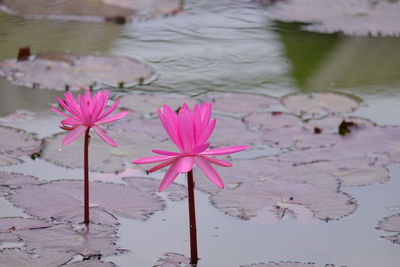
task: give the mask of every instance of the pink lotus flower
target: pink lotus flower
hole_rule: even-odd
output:
[[[67,92],[65,95],[65,99],[57,98],[58,103],[71,115],[68,115],[52,107],[51,110],[60,115],[67,118],[61,121],[62,126],[60,126],[62,129],[70,131],[61,143],[64,147],[84,134],[87,129],[93,128],[98,135],[106,142],[115,148],[117,145],[106,133],[103,129],[97,125],[113,122],[122,118],[127,115],[127,112],[123,112],[107,117],[107,116],[111,114],[119,104],[119,99],[112,106],[105,110],[109,96],[108,90],[98,92],[92,98],[89,90],[86,90],[85,95],[78,95],[78,101],[76,102],[71,92]]]
[[[232,167],[231,163],[209,156],[218,155],[222,155],[234,153],[247,149],[247,146],[235,146],[212,149],[208,149],[210,144],[206,142],[211,135],[216,124],[216,119],[210,121],[212,107],[211,103],[204,103],[199,107],[196,103],[192,113],[185,103],[177,114],[168,106],[164,104],[163,111],[158,108],[158,114],[163,125],[169,136],[181,152],[174,152],[158,150],[151,150],[160,155],[144,158],[133,161],[133,163],[140,164],[148,164],[162,162],[149,170],[149,172],[153,172],[167,166],[171,165],[164,177],[160,185],[159,191],[163,191],[166,187],[172,183],[179,173],[185,173],[190,171],[195,164],[203,171],[208,178],[220,188],[224,187],[223,183],[219,175],[210,163],[225,167]]]

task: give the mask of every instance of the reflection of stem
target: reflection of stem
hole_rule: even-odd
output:
[[[84,222],[87,226],[88,225],[90,220],[89,219],[89,158],[88,154],[89,146],[89,138],[90,138],[89,134],[90,128],[88,128],[85,133],[84,146]]]
[[[195,208],[194,189],[193,172],[194,171],[190,170],[187,175],[188,181],[188,197],[189,211],[190,233],[191,258],[191,259],[190,263],[196,265],[198,261],[197,246],[196,223]]]

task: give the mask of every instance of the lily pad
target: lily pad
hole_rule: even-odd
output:
[[[10,197],[10,201],[15,205],[31,215],[37,217],[77,223],[81,222],[83,217],[83,199],[83,186],[82,181],[55,181],[55,182],[38,185],[25,186],[17,191]],[[151,214],[164,208],[163,201],[156,195],[131,186],[130,187],[119,184],[102,183],[90,183],[91,218],[90,219],[92,223],[98,223],[114,225],[117,223],[115,216],[120,216],[140,220],[146,220]]]
[[[119,107],[135,111],[139,113],[139,114],[156,117],[158,118],[157,112],[157,108],[161,108],[164,104],[170,106],[173,110],[177,110],[185,103],[192,107],[198,102],[193,98],[191,98],[180,95],[168,94],[170,95],[154,94],[133,94],[122,97],[120,102]]]
[[[122,179],[130,186],[133,186],[147,192],[151,193],[158,192],[158,189],[161,181],[152,178],[136,177],[127,177]],[[167,195],[169,200],[174,201],[179,201],[185,199],[187,196],[187,190],[185,186],[179,184],[173,183],[171,183],[164,191]]]
[[[97,1],[83,0],[63,0],[59,1],[43,0],[35,0],[27,2],[23,0],[3,0],[1,5],[3,10],[13,15],[18,15],[26,18],[45,19],[73,20],[82,21],[113,21],[117,23],[123,23],[134,18],[158,16],[178,13],[182,8],[181,4],[179,0],[148,0],[144,1],[136,0],[101,0]]]
[[[276,262],[262,263],[247,265],[240,266],[243,267],[314,267],[316,266],[315,263],[308,263],[294,262],[286,261],[282,261],[280,262]]]
[[[144,132],[138,131],[134,133],[116,130],[107,132],[117,142],[118,147],[114,148],[109,146],[102,140],[95,135],[91,139],[89,149],[89,167],[92,171],[99,172],[119,172],[124,170],[127,166],[132,167],[131,161],[139,158],[153,155],[151,148],[175,151],[175,148],[172,142],[161,142],[153,138]],[[67,146],[61,146],[61,142],[67,133],[61,133],[48,138],[44,139],[44,143],[41,157],[46,160],[61,166],[72,168],[83,168],[83,139],[79,139]]]
[[[30,176],[18,173],[12,173],[1,171],[0,172],[0,195],[3,196],[9,194],[11,189],[14,189],[19,188],[24,185],[30,185],[37,184],[39,183],[37,178],[33,176]]]
[[[86,260],[84,261],[75,263],[66,265],[66,267],[115,267],[117,266],[113,263],[109,262],[105,262],[97,260]]]
[[[359,36],[400,36],[400,19],[398,15],[400,12],[400,3],[396,1],[341,0],[331,1],[327,0],[294,0],[290,1],[279,1],[269,9],[269,14],[273,19],[288,22],[293,22],[310,23],[302,27],[304,30],[326,33],[342,32],[346,35]]]
[[[154,70],[145,64],[135,59],[129,57],[97,55],[82,56],[75,53],[65,52],[48,52],[31,56],[27,60],[19,61],[15,59],[11,59],[0,62],[0,76],[3,76],[13,84],[36,88],[40,88],[53,89],[61,91],[69,90],[74,91],[84,88],[95,87],[99,85],[104,85],[114,87],[132,86],[141,83],[154,79]]]
[[[400,244],[400,214],[396,214],[383,219],[379,221],[377,229],[382,230],[387,232],[391,232],[396,233],[395,235],[387,236],[381,236],[384,238],[393,242],[394,243]]]
[[[318,117],[333,114],[349,113],[352,112],[358,108],[359,104],[356,100],[344,95],[330,92],[321,92],[317,93],[313,93],[309,95],[299,94],[301,95],[290,95],[282,98],[282,103],[284,107],[290,111],[295,113],[301,116],[307,115],[308,116],[314,116]]]
[[[2,136],[0,140],[0,166],[5,166],[15,164],[22,162],[19,158],[15,158],[21,156],[29,156],[35,153],[39,152],[40,148],[41,142],[36,136],[35,134],[30,133],[23,130],[4,126],[0,126],[0,135]]]
[[[247,115],[251,113],[260,112],[268,110],[272,107],[279,106],[280,104],[278,100],[274,98],[262,95],[255,95],[235,93],[210,93],[206,95],[206,100],[213,102],[213,106],[214,112],[218,112],[229,115],[238,116],[242,116]]]
[[[337,220],[354,212],[357,206],[354,199],[339,190],[340,185],[336,178],[314,168],[309,168],[305,166],[292,166],[294,165],[270,161],[266,159],[259,159],[255,160],[238,160],[233,162],[234,168],[225,168],[218,170],[227,187],[223,190],[211,186],[211,182],[196,170],[196,185],[199,189],[209,193],[212,204],[218,209],[230,215],[246,220],[256,217],[261,211],[269,213],[276,217],[282,218],[281,214],[277,212],[277,208],[281,208],[278,203],[284,203],[288,204],[283,208],[291,210],[294,215],[299,207],[290,204],[302,205],[313,213],[315,218],[326,221],[333,220]]]
[[[280,112],[269,112],[265,113],[259,113],[248,116],[243,121],[248,125],[249,129],[255,130],[268,131],[281,128],[284,128],[295,125],[299,125],[301,122],[297,116],[291,114]]]
[[[152,267],[188,267],[192,266],[190,263],[190,259],[181,254],[169,252],[167,253],[165,253],[163,258],[161,258],[156,262],[158,263]]]
[[[119,251],[115,245],[117,237],[115,228],[103,225],[91,224],[87,227],[78,227],[66,224],[59,224],[51,227],[32,231],[19,231],[18,236],[27,243],[27,249],[35,252],[42,253],[42,251],[53,251],[77,254],[84,256],[98,255],[107,256],[117,254]]]
[[[50,251],[44,250],[46,251],[41,251],[40,255],[31,254],[21,249],[4,249],[0,251],[0,266],[31,267],[57,267],[62,266],[72,259],[72,253],[60,252]]]

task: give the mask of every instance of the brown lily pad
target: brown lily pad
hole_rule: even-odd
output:
[[[3,10],[13,15],[18,15],[26,18],[43,19],[75,20],[80,21],[112,21],[118,23],[123,23],[134,18],[151,17],[178,13],[182,8],[181,4],[179,0],[148,0],[144,1],[136,0],[101,0],[97,1],[83,0],[63,0],[59,1],[43,0],[33,0],[28,2],[21,0],[3,0],[1,5]]]
[[[83,186],[82,181],[55,181],[55,182],[38,185],[25,186],[17,191],[10,197],[10,201],[30,215],[42,218],[52,219],[76,223],[80,223],[83,218]],[[159,197],[152,193],[147,192],[136,187],[118,184],[102,183],[98,182],[96,183],[90,183],[90,197],[91,205],[90,218],[91,222],[96,223],[115,225],[117,222],[115,216],[120,216],[140,220],[145,220],[152,214],[163,209],[164,205],[162,201]]]
[[[30,133],[23,130],[4,126],[0,126],[0,134],[2,137],[0,140],[0,166],[4,166],[16,164],[23,162],[16,157],[25,156],[29,156],[35,153],[39,152],[40,148],[41,142],[36,136],[35,134]]]
[[[24,185],[29,185],[38,184],[38,179],[35,177],[22,174],[18,173],[12,173],[1,171],[0,172],[0,195],[3,196],[7,195],[11,192],[10,190],[14,189],[19,188]]]
[[[400,214],[396,214],[383,219],[378,223],[377,229],[382,230],[388,232],[396,233],[395,235],[387,236],[381,236],[384,238],[393,242],[394,243],[400,244]]]
[[[18,236],[26,242],[28,251],[29,250],[40,253],[43,251],[53,251],[77,254],[84,256],[98,255],[107,256],[117,254],[119,251],[115,245],[117,237],[115,228],[103,225],[91,224],[87,227],[83,226],[77,226],[66,224],[59,224],[48,228],[25,231],[19,231]]]
[[[129,57],[97,55],[82,56],[75,53],[65,52],[49,52],[30,56],[28,60],[18,61],[14,59],[5,60],[0,62],[0,76],[3,76],[13,84],[36,88],[56,89],[60,91],[69,90],[73,91],[96,86],[103,85],[114,87],[128,87],[147,82],[155,78],[154,70],[145,64],[135,59]]]
[[[354,110],[358,108],[359,104],[356,100],[344,95],[330,92],[321,92],[317,93],[313,93],[309,95],[290,95],[285,97],[281,100],[284,107],[290,111],[295,113],[301,116],[307,115],[308,116],[324,116],[332,114],[337,114],[353,112]]]
[[[260,263],[256,264],[246,265],[240,266],[243,267],[314,267],[316,266],[315,263],[307,263],[295,262],[285,261],[282,261],[278,262]]]
[[[72,259],[73,254],[66,252],[58,252],[46,250],[42,251],[39,256],[36,254],[31,254],[21,249],[16,249],[4,249],[0,251],[0,266],[29,267],[58,267],[63,266]]]
[[[196,185],[199,189],[209,193],[212,204],[218,209],[230,215],[246,220],[256,217],[261,211],[279,219],[285,217],[278,211],[282,208],[293,211],[283,214],[296,216],[299,210],[297,205],[302,205],[313,213],[315,218],[326,221],[333,220],[337,220],[345,216],[352,214],[357,207],[354,199],[339,190],[339,184],[336,178],[314,168],[310,168],[303,166],[293,166],[293,165],[270,161],[266,159],[257,159],[255,160],[238,160],[233,162],[234,167],[230,168],[220,168],[218,171],[225,183],[226,188],[221,190],[212,185],[200,172],[196,171]],[[280,203],[288,204],[281,207]]]
[[[175,148],[171,141],[165,142],[160,142],[144,132],[138,131],[134,133],[116,130],[106,132],[117,142],[118,147],[114,148],[107,144],[96,135],[92,136],[89,148],[89,167],[92,171],[99,172],[119,172],[124,170],[127,166],[132,167],[131,160],[153,155],[150,149],[154,148],[174,151]],[[46,160],[61,166],[72,168],[83,168],[83,139],[78,139],[67,146],[61,146],[61,142],[66,133],[58,134],[51,137],[44,139],[44,143],[41,157]]]
[[[279,106],[280,104],[278,100],[274,98],[262,95],[255,95],[235,93],[211,93],[206,95],[206,99],[212,102],[213,106],[214,112],[217,112],[229,115],[238,116],[242,116],[247,115],[251,113],[260,112],[268,110],[272,107]]]
[[[310,23],[302,27],[304,30],[326,33],[342,32],[346,35],[359,36],[400,36],[400,19],[398,15],[400,12],[400,3],[396,1],[340,0],[333,1],[325,0],[307,0],[295,1],[279,1],[269,9],[269,15],[274,19],[287,22],[293,22]]]

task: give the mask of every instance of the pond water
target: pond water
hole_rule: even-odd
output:
[[[161,76],[150,85],[126,89],[112,89],[118,96],[128,94],[132,91],[155,92],[167,92],[196,96],[212,91],[260,94],[277,97],[295,93],[306,93],[330,90],[341,92],[362,99],[362,107],[356,111],[355,115],[371,119],[381,125],[399,125],[400,95],[400,38],[347,37],[337,34],[317,34],[299,30],[299,25],[275,22],[268,19],[268,10],[255,1],[246,0],[194,1],[185,1],[185,10],[176,16],[140,21],[125,25],[114,24],[31,20],[0,14],[0,60],[15,57],[19,47],[30,46],[33,53],[51,50],[69,50],[85,54],[96,53],[132,56],[150,64]],[[394,213],[389,208],[399,206],[400,168],[397,164],[390,169],[391,179],[387,183],[361,187],[344,188],[358,201],[359,207],[355,213],[341,220],[327,223],[315,220],[312,224],[303,224],[289,218],[273,224],[265,224],[260,216],[256,220],[244,221],[225,215],[210,205],[207,194],[199,192],[196,197],[197,205],[200,266],[212,267],[237,266],[254,263],[273,261],[289,261],[316,262],[318,267],[330,263],[339,266],[377,266],[396,267],[400,261],[399,246],[378,237],[383,234],[373,228],[379,220]],[[122,255],[106,258],[121,267],[136,266],[151,266],[166,252],[188,254],[186,201],[174,202],[168,201],[166,211],[159,212],[145,222],[118,218],[121,222],[118,245],[132,251]],[[30,130],[44,137],[58,131],[55,127],[57,123],[48,110],[56,97],[64,93],[48,90],[37,90],[10,85],[6,80],[0,79],[0,116],[22,110],[37,112],[36,119],[25,123],[14,122],[13,126]],[[68,170],[40,160],[28,161],[23,164],[0,169],[35,175],[43,180],[53,180],[55,171],[58,178],[77,178],[81,170]],[[0,217],[13,215],[12,209],[6,202],[0,201]],[[177,182],[184,183],[182,176]],[[20,211],[15,211],[15,215],[20,215]]]

